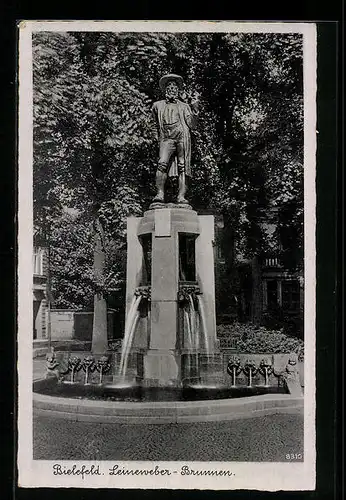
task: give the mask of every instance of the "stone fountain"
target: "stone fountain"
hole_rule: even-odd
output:
[[[38,412],[79,418],[83,420],[132,423],[158,423],[215,420],[227,420],[250,411],[258,412],[258,397],[264,412],[277,412],[276,408],[302,408],[302,398],[298,371],[293,357],[289,365],[278,370],[273,359],[267,357],[259,360],[234,357],[227,362],[219,351],[216,335],[214,265],[214,216],[198,215],[186,199],[186,176],[191,176],[190,163],[190,132],[197,124],[198,109],[196,104],[189,106],[178,99],[178,92],[183,80],[177,75],[167,75],[160,80],[160,87],[165,90],[165,100],[154,103],[152,112],[157,125],[160,144],[160,155],[156,178],[157,195],[141,217],[128,217],[127,222],[127,257],[126,322],[121,352],[106,352],[107,340],[104,334],[93,343],[92,356],[50,352],[47,361],[47,377],[34,383],[34,404]],[[166,181],[169,174],[179,177],[179,189],[175,203],[167,202]],[[83,405],[75,404],[77,398],[84,398]]]
[[[130,217],[127,222],[127,280],[126,303],[127,325],[132,322],[134,330],[128,329],[128,337],[123,340],[123,358],[131,352],[139,352],[143,354],[143,363],[142,372],[137,374],[145,385],[156,385],[179,386],[189,375],[198,377],[198,354],[209,356],[216,351],[216,338],[213,253],[214,225],[213,216],[198,216],[195,211],[177,206],[167,206],[146,211],[143,217]],[[132,336],[130,347],[124,348],[130,335]],[[134,311],[137,307],[137,320],[132,320],[136,315]]]
[[[134,353],[142,354],[135,374],[138,381],[147,386],[181,386],[184,380],[201,378],[200,355],[204,354],[208,363],[209,356],[216,353],[215,289],[214,276],[214,216],[199,216],[186,201],[186,175],[190,174],[190,130],[197,125],[198,107],[194,102],[192,108],[178,99],[178,93],[183,81],[178,75],[167,75],[160,80],[160,87],[166,92],[164,100],[154,103],[153,114],[157,126],[160,143],[160,155],[156,178],[157,193],[147,212],[141,217],[130,217],[127,221],[127,258],[126,325],[119,371],[120,376],[127,377],[128,357]],[[168,174],[179,175],[179,190],[176,203],[165,203],[165,183]]]

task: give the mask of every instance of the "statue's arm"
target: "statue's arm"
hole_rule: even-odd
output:
[[[196,129],[198,124],[198,112],[197,108],[192,108],[188,105],[187,104],[184,108],[184,114],[185,120],[190,129]]]
[[[156,103],[154,103],[151,109],[151,114],[150,119],[151,123],[151,127],[153,131],[155,136],[158,138],[159,132],[158,112],[157,108]]]

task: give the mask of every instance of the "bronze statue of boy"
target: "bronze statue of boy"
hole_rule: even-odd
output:
[[[183,86],[183,80],[181,76],[174,74],[167,74],[161,78],[159,83],[160,87],[165,93],[165,99],[155,102],[152,107],[152,114],[154,118],[158,129],[159,143],[159,159],[158,168],[156,174],[156,185],[157,193],[152,203],[164,203],[164,192],[167,175],[179,177],[179,189],[177,199],[177,203],[182,204],[187,204],[188,202],[185,197],[187,187],[186,176],[191,176],[191,141],[190,130],[195,128],[197,124],[198,109],[198,105],[197,101],[191,103],[191,107],[187,104],[179,100],[179,94]]]

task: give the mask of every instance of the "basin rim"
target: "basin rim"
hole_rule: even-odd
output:
[[[278,413],[302,413],[304,405],[304,396],[295,397],[289,394],[270,394],[230,399],[225,399],[190,401],[133,402],[90,400],[83,400],[46,395],[33,392],[33,407],[35,414],[76,421],[88,421],[104,423],[151,424],[183,423],[190,422],[217,421],[231,420],[255,417]]]

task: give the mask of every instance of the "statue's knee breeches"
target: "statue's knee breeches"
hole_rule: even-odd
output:
[[[160,142],[160,147],[159,164],[162,165],[168,165],[170,162],[171,157],[173,153],[174,153],[176,149],[175,145],[175,141],[174,141],[170,139],[165,139]]]
[[[181,140],[169,139],[165,139],[160,142],[159,168],[160,171],[166,173],[170,164],[171,164],[171,157],[176,154],[179,171],[183,171],[185,167],[185,163],[184,146]]]
[[[158,165],[158,166],[157,170],[162,173],[167,173],[168,168],[168,164],[162,163],[160,162]]]

